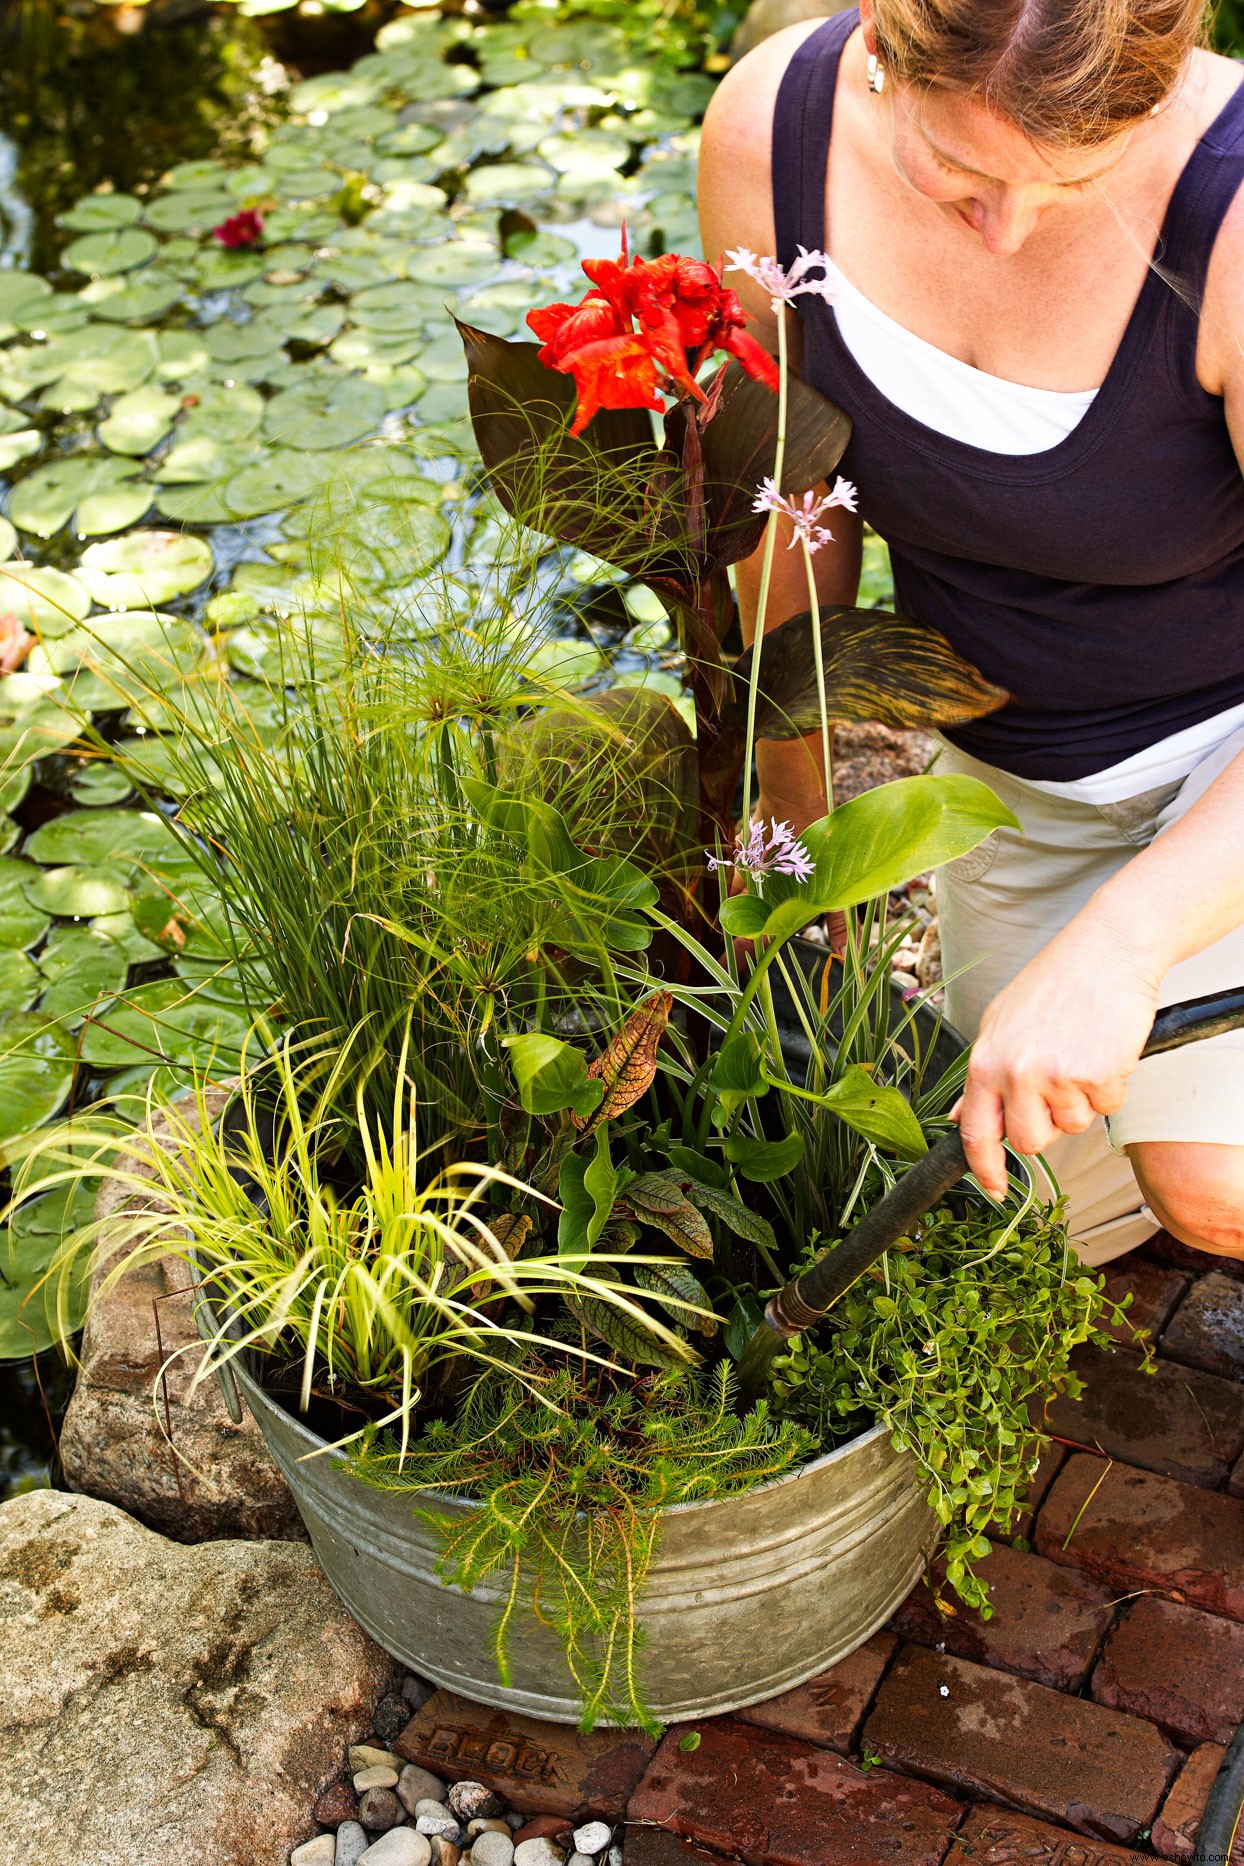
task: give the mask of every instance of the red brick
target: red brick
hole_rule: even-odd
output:
[[[846,1659],[804,1685],[736,1713],[742,1720],[846,1754],[852,1749],[857,1731],[898,1643],[891,1633],[883,1632],[873,1636]]]
[[[1129,1841],[1152,1819],[1181,1758],[1152,1725],[1030,1682],[945,1655],[906,1646],[889,1671],[864,1729],[863,1744],[894,1766],[1115,1841]]]
[[[515,1846],[528,1840],[542,1838],[553,1840],[566,1840],[572,1835],[573,1823],[569,1816],[544,1814],[535,1816],[513,1834]]]
[[[1227,1489],[1232,1496],[1244,1497],[1244,1456],[1236,1464],[1228,1481]]]
[[[623,1835],[623,1866],[719,1866],[723,1856],[708,1851],[663,1829],[628,1824]]]
[[[707,1847],[743,1857],[757,1866],[927,1866],[939,1866],[963,1811],[959,1803],[932,1787],[879,1770],[864,1772],[828,1750],[771,1733],[729,1717],[698,1726],[675,1726],[665,1737],[630,1804],[628,1820],[651,1822]],[[698,1729],[702,1741],[694,1751],[682,1751],[678,1745],[692,1727]]]
[[[1161,1351],[1164,1356],[1227,1378],[1244,1379],[1244,1285],[1216,1271],[1196,1280],[1162,1337]]]
[[[1033,1478],[1024,1496],[1023,1505],[1008,1526],[996,1520],[987,1526],[985,1533],[992,1539],[1009,1543],[1017,1539],[1030,1540],[1036,1513],[1067,1456],[1066,1448],[1049,1440],[1042,1449]]]
[[[1103,1270],[1106,1296],[1113,1302],[1121,1302],[1130,1294],[1131,1300],[1123,1323],[1105,1330],[1125,1346],[1134,1343],[1136,1329],[1144,1329],[1156,1341],[1188,1287],[1188,1279],[1177,1271],[1145,1260],[1133,1252],[1113,1262]]]
[[[1216,1744],[1204,1744],[1196,1749],[1185,1764],[1174,1784],[1153,1827],[1152,1844],[1155,1852],[1163,1858],[1182,1861],[1190,1859],[1198,1829],[1210,1790],[1221,1766],[1226,1749]],[[1230,1851],[1231,1866],[1244,1866],[1244,1823]]]
[[[1125,1466],[1078,1454],[1069,1460],[1039,1514],[1036,1531],[1037,1551],[1062,1564],[1073,1566],[1125,1594],[1145,1588],[1236,1620],[1244,1620],[1244,1500],[1205,1491]]]
[[[975,1568],[990,1587],[991,1618],[986,1619],[956,1603],[955,1613],[947,1619],[938,1612],[930,1586],[922,1580],[894,1615],[889,1626],[904,1639],[1026,1677],[1053,1688],[1074,1691],[1082,1684],[1113,1615],[1115,1601],[1111,1590],[1039,1556],[1000,1545]]]
[[[1149,1260],[1199,1276],[1216,1269],[1237,1280],[1244,1280],[1244,1261],[1222,1257],[1195,1249],[1175,1239],[1168,1232],[1160,1231],[1140,1248],[1140,1255]]]
[[[636,1731],[600,1730],[585,1736],[575,1728],[481,1705],[439,1689],[415,1715],[392,1746],[397,1753],[449,1781],[480,1780],[500,1794],[511,1807],[524,1812],[619,1819],[655,1748],[655,1741]]]
[[[1087,1840],[1080,1835],[1018,1813],[982,1805],[971,1809],[947,1856],[946,1866],[1017,1866],[1141,1866],[1146,1856],[1098,1839]]]
[[[1175,1363],[1159,1361],[1155,1374],[1143,1373],[1134,1358],[1122,1352],[1088,1348],[1077,1351],[1074,1366],[1087,1385],[1080,1401],[1060,1395],[1051,1400],[1046,1419],[1047,1429],[1057,1436],[1182,1481],[1214,1487],[1222,1484],[1244,1448],[1244,1390],[1237,1384]]]
[[[1092,1679],[1092,1696],[1099,1702],[1151,1720],[1185,1746],[1207,1741],[1227,1743],[1244,1716],[1244,1626],[1174,1602],[1145,1598],[1136,1602],[1109,1641]]]

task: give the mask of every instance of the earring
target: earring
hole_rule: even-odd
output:
[[[869,90],[873,93],[878,95],[882,93],[885,83],[885,70],[881,65],[876,53],[869,53],[867,61],[867,81]]]

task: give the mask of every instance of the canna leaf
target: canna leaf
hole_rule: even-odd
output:
[[[703,1286],[690,1270],[681,1265],[659,1266],[636,1265],[633,1272],[638,1285],[654,1294],[672,1317],[707,1338],[715,1337],[720,1321],[711,1311],[710,1299]],[[691,1315],[682,1305],[688,1303],[710,1312],[706,1315]],[[680,1299],[676,1304],[663,1300],[667,1294]]]
[[[900,730],[958,724],[1003,707],[1010,696],[957,654],[942,634],[902,616],[879,611],[839,608],[821,613],[820,628],[829,719],[875,721]],[[780,739],[798,737],[820,729],[820,709],[815,670],[812,613],[807,610],[764,635],[756,726],[757,737]],[[726,728],[744,718],[752,658],[750,648],[735,665],[734,695],[725,719]]]
[[[776,1251],[776,1238],[773,1229],[767,1220],[727,1193],[698,1181],[692,1181],[687,1187],[687,1195],[693,1202],[717,1216],[737,1237]]]
[[[657,991],[642,1002],[603,1052],[587,1068],[587,1076],[602,1084],[603,1098],[594,1116],[596,1122],[615,1117],[629,1109],[646,1091],[655,1077],[657,1048],[668,1021],[673,999],[669,991]],[[587,1126],[586,1119],[575,1115],[575,1126]]]

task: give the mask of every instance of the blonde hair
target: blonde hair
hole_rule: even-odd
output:
[[[1033,140],[1070,148],[1099,144],[1152,111],[1172,90],[1196,44],[1203,40],[1209,10],[1205,0],[873,0],[879,58],[893,78],[918,85],[939,85],[972,94],[1021,127]]]

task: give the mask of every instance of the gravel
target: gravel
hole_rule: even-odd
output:
[[[431,1848],[428,1839],[403,1826],[385,1834],[359,1857],[358,1866],[431,1866]]]
[[[511,1866],[515,1852],[514,1842],[510,1834],[491,1830],[480,1834],[473,1841],[471,1852],[471,1866]]]
[[[566,1858],[564,1851],[547,1838],[540,1837],[518,1843],[514,1853],[514,1866],[563,1866]]]
[[[367,1790],[360,1799],[359,1810],[359,1822],[371,1832],[383,1832],[396,1827],[402,1816],[402,1809],[392,1789],[376,1787]]]
[[[605,1823],[598,1820],[587,1823],[576,1828],[573,1834],[573,1843],[577,1854],[594,1856],[607,1850],[612,1837],[611,1828]]]
[[[296,1847],[290,1855],[290,1866],[334,1866],[335,1850],[335,1840],[331,1834],[324,1834]]]
[[[408,1764],[402,1768],[397,1787],[397,1794],[407,1812],[415,1815],[420,1801],[427,1801],[442,1805],[446,1802],[447,1790],[445,1784],[428,1771],[415,1764]]]
[[[333,1866],[356,1866],[362,1855],[371,1844],[371,1837],[357,1821],[342,1822],[336,1833],[336,1847]]]

